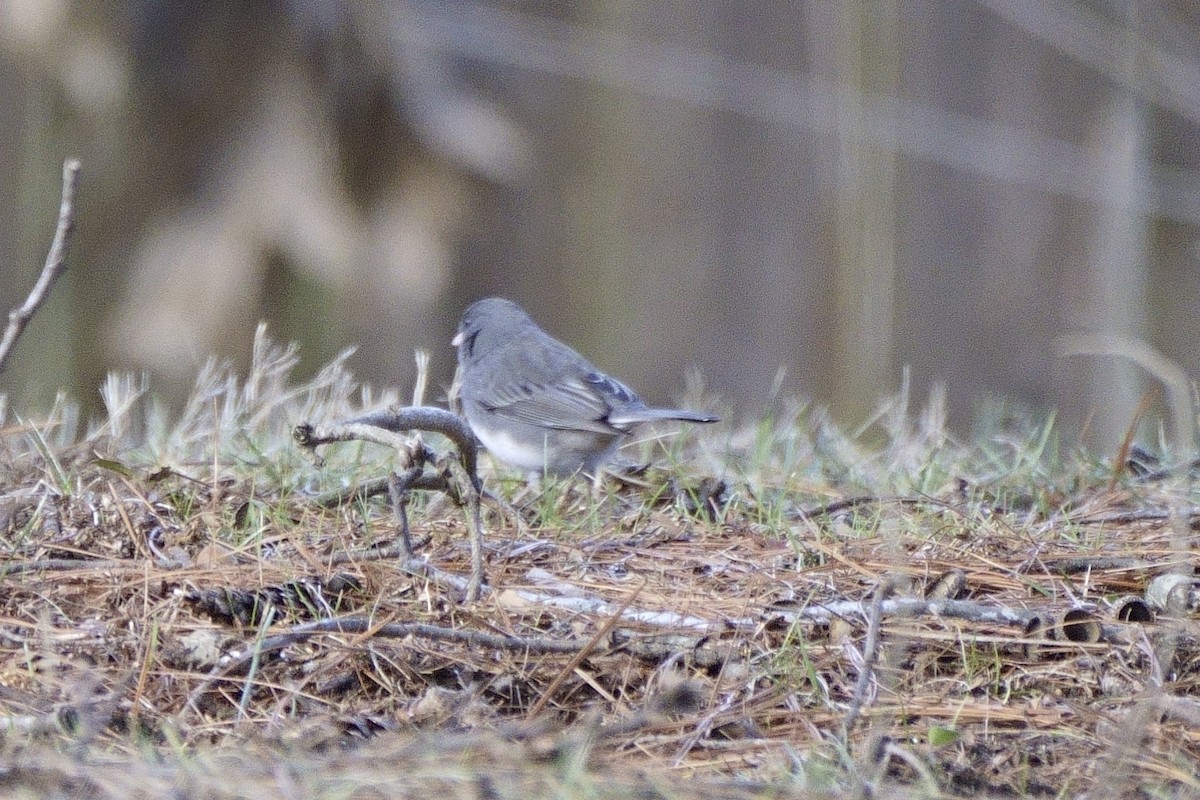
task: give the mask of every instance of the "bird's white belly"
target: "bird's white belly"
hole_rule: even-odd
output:
[[[542,471],[549,461],[553,461],[553,454],[549,452],[544,438],[535,445],[528,441],[520,441],[505,432],[476,429],[475,433],[486,448],[494,457],[505,463],[524,470]]]

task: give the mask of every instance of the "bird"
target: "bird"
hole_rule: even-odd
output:
[[[618,449],[637,424],[668,420],[707,424],[719,421],[716,416],[685,409],[649,408],[630,388],[596,368],[584,356],[543,330],[517,303],[499,296],[474,301],[465,311],[451,344],[457,348],[462,409],[475,436],[497,460],[529,473],[565,476],[581,472],[594,476],[615,457]]]

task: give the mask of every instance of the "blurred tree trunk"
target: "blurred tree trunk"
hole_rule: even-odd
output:
[[[895,121],[872,119],[865,113],[864,100],[896,95],[900,56],[897,32],[897,5],[889,0],[854,0],[814,6],[813,46],[816,74],[829,77],[838,92],[836,138],[829,160],[836,165],[835,245],[835,300],[837,312],[834,339],[837,416],[855,425],[874,408],[882,393],[898,384],[899,377],[894,360],[897,265],[896,238],[897,151],[870,144],[864,128]]]
[[[1087,273],[1079,285],[1073,322],[1082,330],[1143,340],[1151,312],[1146,305],[1147,221],[1139,211],[1119,201],[1137,196],[1145,187],[1147,150],[1143,114],[1139,103],[1119,88],[1092,130],[1093,145],[1100,154],[1095,173],[1112,195],[1114,203],[1094,210],[1086,247]],[[1115,449],[1134,420],[1134,414],[1146,384],[1144,372],[1128,358],[1115,353],[1110,356],[1088,357],[1086,395],[1094,407],[1089,442],[1107,453]]]

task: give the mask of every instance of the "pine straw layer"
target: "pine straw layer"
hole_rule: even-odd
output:
[[[218,487],[173,476],[124,478],[94,464],[81,467],[81,491],[67,496],[38,487],[5,495],[2,518],[10,545],[0,598],[0,698],[9,768],[0,778],[8,794],[39,796],[284,796],[289,785],[310,796],[387,796],[439,791],[451,797],[674,796],[673,781],[689,778],[684,796],[800,796],[807,786],[842,791],[881,780],[965,794],[1122,795],[1141,787],[1170,796],[1200,791],[1200,638],[1194,617],[1125,624],[1109,617],[1110,599],[1143,592],[1150,578],[1173,563],[1164,521],[1095,523],[1101,513],[1130,507],[1129,495],[1100,495],[1055,518],[1001,510],[975,499],[862,501],[835,513],[755,522],[759,509],[734,493],[717,521],[686,514],[672,498],[654,503],[628,489],[595,502],[585,486],[568,487],[556,507],[556,526],[516,531],[511,516],[491,509],[486,517],[489,593],[479,604],[463,605],[450,588],[402,571],[377,548],[395,537],[390,514],[382,502],[324,511],[305,498],[278,499],[233,479]],[[1051,619],[1073,607],[1088,607],[1104,625],[1101,642],[1053,640],[1045,630],[936,613],[882,614],[878,638],[870,635],[874,591],[886,585],[888,599],[916,598],[950,569],[963,572],[967,601]],[[421,554],[443,571],[466,575],[468,555],[460,513],[436,499],[410,513]],[[343,631],[312,632],[303,625],[317,619],[351,620]]]

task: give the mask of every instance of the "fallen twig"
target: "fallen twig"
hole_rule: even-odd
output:
[[[399,638],[416,637],[467,644],[476,647],[517,651],[529,654],[575,653],[594,643],[579,641],[563,641],[540,637],[530,638],[443,627],[424,623],[388,623],[381,625],[370,617],[356,616],[343,618],[322,620],[298,625],[282,633],[258,639],[244,654],[215,666],[201,683],[190,692],[186,705],[199,714],[196,702],[215,682],[230,674],[239,674],[265,655],[314,636],[326,633],[371,634],[374,638]]]
[[[387,481],[400,531],[402,549],[407,561],[411,563],[411,538],[407,522],[407,495],[413,488],[443,491],[457,504],[464,506],[471,546],[471,573],[465,592],[468,603],[476,601],[482,594],[484,578],[481,504],[482,486],[477,470],[477,449],[474,436],[465,420],[444,409],[422,406],[390,409],[372,412],[341,422],[319,427],[306,423],[294,427],[293,437],[299,445],[314,454],[319,445],[341,441],[364,440],[395,448],[401,458],[401,472]],[[451,440],[459,454],[458,462],[438,459],[424,444],[396,435],[408,431],[427,431],[442,434]],[[442,468],[433,474],[425,473],[427,463]]]
[[[69,559],[49,559],[26,561],[11,561],[0,565],[0,577],[11,575],[41,572],[51,572],[81,570],[101,571],[126,570],[144,572],[147,564],[142,560],[130,559],[99,559],[71,558]]]
[[[884,601],[891,592],[892,588],[888,582],[883,582],[876,587],[872,600],[868,622],[867,637],[863,647],[863,657],[851,702],[843,721],[843,739],[848,741],[850,733],[864,705],[871,683],[875,676],[875,668],[880,654],[881,632]]]

